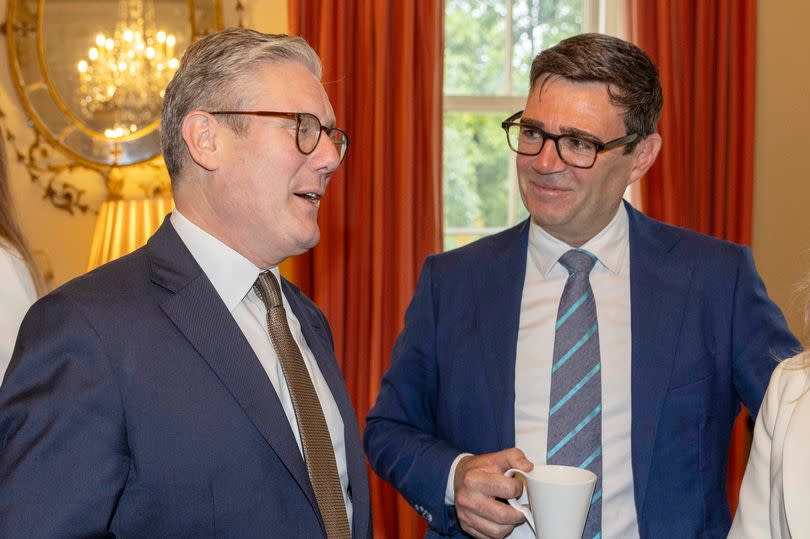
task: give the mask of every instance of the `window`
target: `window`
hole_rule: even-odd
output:
[[[586,31],[600,31],[617,35],[621,33],[617,27],[620,0],[445,0],[444,136],[443,176],[444,186],[444,248],[452,249],[508,227],[528,217],[518,191],[513,155],[507,146],[500,122],[511,114],[523,108],[528,90],[529,71],[532,60],[537,53],[567,37]]]

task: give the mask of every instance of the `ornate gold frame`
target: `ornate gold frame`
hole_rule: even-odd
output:
[[[160,153],[159,118],[135,133],[116,140],[109,139],[88,127],[71,113],[54,87],[45,61],[43,16],[46,0],[39,0],[33,20],[17,14],[25,0],[9,0],[7,10],[6,34],[10,68],[17,93],[23,107],[37,130],[51,146],[57,147],[76,162],[93,169],[134,165],[152,159]],[[187,0],[191,41],[223,27],[223,20],[221,0]],[[68,124],[59,133],[49,127],[47,121],[29,98],[31,92],[41,90],[44,85],[51,100],[48,104],[57,107]],[[31,32],[36,34],[36,53],[39,66],[38,79],[26,81],[20,63],[18,41],[26,37]],[[209,14],[213,11],[214,27],[200,18],[200,14]],[[91,148],[93,152],[80,152],[77,146],[83,143]],[[75,138],[76,142],[73,146],[67,143],[68,136]]]

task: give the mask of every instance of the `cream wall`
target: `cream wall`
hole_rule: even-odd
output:
[[[810,220],[807,216],[810,205],[810,99],[806,98],[810,90],[810,41],[807,24],[810,19],[810,3],[803,0],[758,0],[758,11],[756,139],[755,160],[753,230],[753,253],[759,270],[768,288],[769,294],[784,310],[792,330],[798,335],[803,335],[802,311],[793,299],[793,287],[810,268]]]

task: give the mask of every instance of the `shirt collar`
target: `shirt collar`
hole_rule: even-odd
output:
[[[210,234],[187,219],[176,208],[172,211],[170,222],[194,258],[208,278],[231,313],[252,288],[261,270],[246,258]],[[270,269],[279,280],[279,271],[277,266]]]
[[[581,247],[597,257],[599,266],[614,274],[619,274],[624,259],[623,255],[629,245],[629,221],[626,208],[621,203],[618,211],[608,225]],[[530,222],[530,226],[528,243],[529,255],[543,276],[548,276],[557,263],[560,257],[573,247],[551,235],[534,222]]]

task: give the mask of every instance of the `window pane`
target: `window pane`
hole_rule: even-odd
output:
[[[457,248],[465,245],[483,237],[488,234],[462,232],[459,233],[454,232],[445,232],[444,237],[443,248],[445,251]]]
[[[507,185],[509,151],[506,143],[505,136],[499,125],[502,118],[500,114],[451,113],[444,116],[444,177],[445,181],[444,212],[445,226],[450,227],[499,227],[507,225],[508,190]]]
[[[444,93],[458,95],[502,95],[506,93],[507,65],[508,60],[507,47],[507,15],[506,0],[447,0],[445,14],[445,58]]]
[[[583,31],[585,0],[445,0],[445,61],[444,90],[446,107],[444,126],[444,201],[445,249],[453,248],[516,224],[528,216],[520,198],[514,166],[514,155],[508,148],[500,122],[521,107],[527,93],[531,61],[540,50]]]
[[[490,229],[488,233],[510,226],[526,215],[519,200],[514,173],[514,155],[508,148],[504,132],[500,127],[501,122],[508,114],[508,110],[501,113],[486,114],[474,113],[446,113],[444,119],[444,222],[448,236],[464,236],[458,241],[466,243],[483,235],[483,229]]]
[[[536,54],[566,38],[582,32],[584,4],[584,0],[516,0],[513,5],[513,33],[512,86],[514,95],[527,95],[531,63]]]

